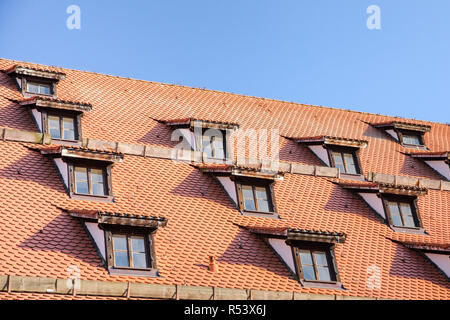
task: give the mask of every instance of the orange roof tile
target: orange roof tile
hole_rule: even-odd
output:
[[[275,183],[274,192],[280,219],[241,215],[218,181],[190,164],[164,159],[128,155],[111,169],[114,199],[111,203],[71,199],[67,194],[57,168],[49,158],[21,143],[0,141],[0,154],[4,155],[0,164],[0,274],[45,277],[66,278],[68,265],[80,267],[82,279],[164,284],[178,284],[310,293],[335,294],[333,289],[302,287],[270,247],[255,234],[243,227],[276,230],[287,228],[310,230],[328,230],[347,234],[346,242],[336,244],[335,254],[341,278],[346,290],[340,291],[341,295],[401,299],[450,299],[450,282],[438,269],[417,252],[397,243],[450,244],[450,191],[428,190],[428,194],[418,198],[418,207],[426,234],[395,233],[359,196],[326,178],[286,173],[284,179]],[[83,138],[157,146],[174,147],[179,141],[171,141],[171,128],[153,119],[209,119],[219,122],[239,123],[241,129],[276,129],[280,137],[280,160],[311,165],[323,165],[309,149],[281,136],[341,136],[369,141],[368,147],[359,151],[363,173],[375,172],[431,179],[442,178],[422,162],[405,154],[406,149],[369,124],[405,120],[392,117],[293,103],[123,78],[67,69],[57,69],[66,74],[66,78],[58,82],[58,99],[69,101],[88,101],[95,107],[83,116],[82,124]],[[65,212],[76,210],[88,212],[116,212],[169,219],[167,225],[155,234],[156,252],[160,277],[135,277],[109,274],[81,222]],[[23,99],[14,82],[7,74],[0,73],[0,127],[32,131],[37,131],[36,125],[25,109],[13,101]],[[450,129],[448,125],[417,120],[413,122],[432,127],[424,136],[428,148],[432,151],[450,150]],[[380,289],[371,289],[366,285],[369,267],[379,267],[383,283]],[[0,297],[28,299],[48,296],[41,295],[0,293]],[[216,256],[219,272],[213,273],[207,269],[209,256]],[[19,62],[0,58],[0,70],[6,70]],[[55,146],[35,146],[35,148],[53,150]],[[19,63],[30,67],[47,68],[39,65]]]

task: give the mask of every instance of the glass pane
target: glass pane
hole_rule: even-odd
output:
[[[330,271],[329,271],[328,267],[322,267],[318,266],[317,268],[319,280],[324,281],[331,281]]]
[[[115,266],[120,267],[129,267],[128,253],[126,252],[114,252],[114,262]]]
[[[72,118],[63,117],[63,135],[65,140],[75,140],[75,128],[74,119]]]
[[[265,188],[264,188],[259,187],[255,188],[255,191],[257,199],[266,200],[267,200],[267,189]]]
[[[114,250],[128,251],[127,250],[127,240],[126,236],[113,236],[113,242]]]
[[[145,245],[144,238],[140,237],[134,237],[131,239],[132,245],[132,251],[135,252],[145,252]]]
[[[40,90],[40,94],[45,94],[49,95],[50,93],[50,86],[48,85],[42,85],[42,84],[39,86]]]
[[[408,203],[400,203],[400,208],[403,215],[408,215],[412,216],[411,205]]]
[[[303,275],[305,280],[316,280],[316,278],[314,268],[313,266],[306,265],[302,265]]]
[[[205,154],[206,152],[206,154],[208,158],[212,158],[212,151],[210,137],[208,136],[203,136],[202,139],[202,149]]]
[[[60,139],[61,138],[60,131],[60,126],[59,117],[55,116],[49,116],[48,118],[48,122],[49,132],[52,138],[56,139]]]
[[[391,214],[391,218],[394,226],[401,226],[399,227],[403,226],[403,224],[401,218],[399,214]]]
[[[400,212],[398,208],[398,203],[396,202],[388,202],[388,204],[391,215],[394,214],[399,214]]]
[[[258,203],[258,211],[263,212],[270,212],[269,204],[267,200],[260,200],[259,198]]]
[[[36,84],[32,83],[27,83],[27,92],[34,93],[39,93],[39,88]]]
[[[403,142],[404,144],[415,145],[420,145],[420,140],[418,136],[412,135],[405,135],[404,133],[403,138]]]
[[[213,148],[214,148],[215,158],[218,159],[223,159],[224,157],[224,148],[223,141],[221,137],[214,137]]]
[[[255,211],[256,209],[255,203],[253,199],[246,199],[245,202],[245,208],[246,210]]]
[[[99,169],[92,169],[90,170],[90,174],[92,189],[92,194],[95,195],[104,195],[105,191],[104,189],[103,174],[103,170]]]
[[[304,265],[313,265],[313,262],[310,251],[306,250],[301,250],[300,253],[301,264]]]
[[[138,268],[147,268],[146,255],[145,253],[133,253],[132,257],[133,259],[133,267]]]
[[[244,199],[253,199],[253,191],[251,186],[242,186],[242,191]]]
[[[354,158],[352,154],[346,153],[345,152],[344,157],[347,170],[347,173],[353,174],[357,174],[356,167],[354,162]]]
[[[340,153],[332,152],[332,156],[335,164],[335,167],[340,169],[341,172],[346,172],[345,169],[342,157]]]
[[[415,222],[413,218],[413,216],[405,215],[407,216],[403,216],[404,224],[405,227],[416,227]]]
[[[326,253],[324,252],[314,252],[315,261],[317,266],[328,266],[328,262],[327,260]]]
[[[88,184],[87,177],[87,169],[82,167],[75,167],[75,191],[76,193],[89,194]]]

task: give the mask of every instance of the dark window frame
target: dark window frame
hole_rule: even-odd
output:
[[[359,148],[346,147],[344,146],[327,145],[326,147],[330,164],[330,166],[336,168],[336,166],[333,155],[332,154],[333,152],[340,153],[342,158],[342,160],[346,169],[346,172],[340,172],[341,174],[354,175],[361,175],[362,173],[362,168],[359,157]],[[357,173],[351,173],[347,172],[347,166],[345,160],[344,154],[351,154],[353,158],[355,169]]]
[[[111,274],[116,274],[136,276],[157,276],[157,266],[155,244],[155,237],[156,229],[152,229],[136,227],[116,225],[101,225],[101,229],[103,229],[105,238],[106,267]],[[147,268],[125,267],[115,267],[114,257],[113,238],[116,235],[131,237],[136,236],[144,238],[145,244]],[[127,254],[130,254],[129,250]]]
[[[38,109],[39,112],[41,112],[42,130],[45,133],[50,134],[49,125],[49,116],[56,116],[60,118],[60,126],[61,138],[52,138],[52,140],[57,141],[73,143],[74,142],[79,142],[82,140],[81,129],[81,114],[77,112],[66,111],[60,110],[52,110]],[[63,117],[69,118],[73,118],[74,122],[75,136],[75,140],[63,139],[62,137],[63,133],[62,120]]]
[[[257,213],[259,214],[270,215],[277,214],[277,209],[274,192],[274,187],[275,181],[269,179],[265,179],[246,177],[240,177],[232,176],[235,183],[237,198],[238,202],[238,206],[241,212]],[[258,187],[266,189],[267,200],[268,202],[269,210],[268,212],[262,211],[258,211],[258,207],[255,189]],[[253,191],[253,197],[255,205],[256,210],[249,210],[245,208],[245,203],[242,190],[242,186],[251,186]]]
[[[39,78],[35,77],[30,77],[25,76],[21,78],[21,88],[22,94],[34,95],[48,97],[55,97],[56,95],[56,81],[52,80]],[[48,85],[50,88],[50,94],[35,93],[33,92],[28,91],[28,83],[33,83],[41,85]]]
[[[422,223],[418,209],[417,202],[417,197],[402,195],[385,194],[381,196],[386,217],[388,223],[390,227],[402,230],[418,230],[423,229]],[[412,216],[416,227],[398,226],[394,225],[389,206],[387,202],[396,202],[397,204],[402,203],[409,203],[411,210]],[[403,216],[400,212],[400,216],[403,223]],[[400,206],[399,211],[401,212]]]
[[[112,185],[111,170],[112,164],[99,161],[86,160],[80,159],[75,160],[67,161],[69,180],[69,194],[71,198],[80,198],[90,200],[104,199],[108,201],[112,201],[113,197],[112,189]],[[102,170],[103,174],[104,190],[105,195],[97,195],[91,194],[92,188],[89,175],[89,169],[98,169]],[[88,168],[88,182],[89,194],[77,193],[75,185],[76,184],[75,175],[75,168],[78,167]]]
[[[426,147],[424,139],[424,133],[422,132],[409,130],[401,129],[397,129],[395,130],[398,136],[400,144],[403,146],[410,148],[424,148]],[[410,135],[418,137],[419,143],[421,144],[417,145],[413,144],[408,144],[404,142],[404,135]]]
[[[331,243],[311,242],[305,241],[288,241],[288,243],[291,247],[294,260],[295,267],[299,281],[303,284],[322,285],[320,284],[327,285],[337,288],[341,286],[341,279],[338,270],[337,262],[334,251],[335,247],[335,244]],[[314,267],[316,278],[316,280],[305,279],[304,276],[300,255],[300,251],[307,250],[311,252],[325,252],[329,269],[331,281],[318,280],[318,274],[317,269],[314,262]],[[315,259],[313,255],[312,254],[312,259]]]
[[[210,140],[210,146],[212,154],[212,157],[207,157],[207,159],[224,161],[228,159],[228,153],[227,155],[228,149],[228,131],[225,129],[219,129],[206,127],[202,127],[202,135],[200,136],[195,137],[196,142],[198,151],[204,152],[203,143],[203,137],[205,136],[205,132],[211,129],[220,131],[222,134],[223,141],[222,143],[223,147],[223,151],[224,157],[222,158],[217,158],[215,155],[215,148],[213,148],[213,143],[211,143],[211,139]],[[215,136],[210,136],[212,137],[210,138],[215,138]]]

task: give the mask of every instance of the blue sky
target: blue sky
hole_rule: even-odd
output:
[[[304,103],[441,122],[450,122],[450,0],[420,0],[333,0],[287,1],[247,0],[233,1],[205,0],[91,1],[48,1],[0,0],[0,57],[154,81],[191,86]],[[66,27],[67,7],[74,4],[81,8],[81,30],[70,30]],[[381,30],[369,30],[366,26],[367,15],[366,10],[369,5],[378,5],[381,10]]]

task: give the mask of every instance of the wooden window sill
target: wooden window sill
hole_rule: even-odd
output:
[[[268,218],[281,219],[279,215],[277,213],[273,212],[264,212],[256,211],[245,210],[241,211],[241,214],[247,216],[265,217]]]
[[[415,228],[409,227],[402,227],[390,225],[390,227],[393,231],[401,233],[417,234],[422,235],[427,235],[424,228],[418,227],[413,227]]]
[[[157,269],[138,269],[128,268],[112,267],[108,269],[109,274],[112,275],[123,275],[127,276],[146,277],[160,277],[160,276]]]
[[[304,287],[313,288],[333,289],[340,290],[345,290],[341,282],[331,281],[325,281],[309,280],[305,280],[303,279],[299,281]]]

